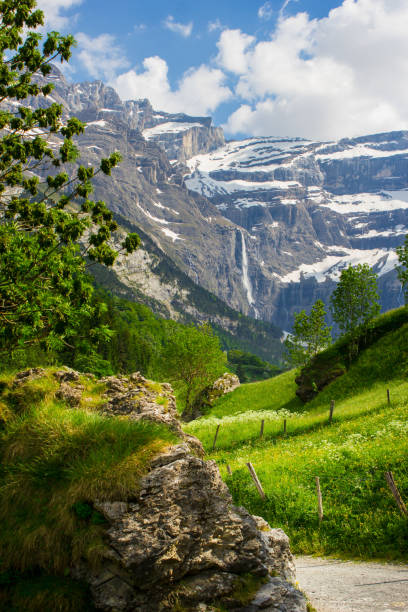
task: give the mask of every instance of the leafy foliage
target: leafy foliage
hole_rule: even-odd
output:
[[[396,268],[399,279],[403,287],[405,296],[405,301],[408,302],[408,234],[405,238],[404,244],[396,248],[397,253],[400,266]]]
[[[408,310],[405,306],[388,312],[377,317],[371,321],[368,329],[361,330],[358,335],[350,338],[350,335],[342,336],[332,345],[313,359],[310,364],[304,367],[296,379],[298,386],[297,393],[304,401],[308,401],[317,395],[321,396],[325,389],[330,389],[331,399],[335,398],[334,389],[344,389],[350,382],[350,371],[357,360],[361,363],[360,356],[370,354],[366,351],[382,338],[392,332],[398,332],[392,336],[392,342],[387,348],[387,352],[378,361],[373,359],[365,372],[361,374],[367,383],[371,384],[377,380],[385,380],[406,369],[407,355],[401,344],[400,339],[405,337],[403,331],[408,321]],[[353,392],[354,384],[360,385],[360,381],[353,381],[349,392]]]
[[[236,350],[229,350],[227,354],[228,364],[229,369],[239,377],[241,383],[257,381],[273,377],[280,373],[281,371],[278,367],[263,360],[256,355],[245,351],[234,349]]]
[[[163,355],[164,368],[170,380],[181,386],[185,404],[185,414],[190,412],[194,398],[205,388],[216,380],[218,376],[222,374],[225,369],[225,356],[220,347],[219,339],[214,334],[211,328],[207,323],[199,326],[174,327],[171,331]]]
[[[377,281],[377,276],[368,264],[359,264],[356,266],[351,266],[342,270],[339,282],[331,297],[331,311],[334,319],[342,333],[350,335],[352,340],[356,338],[358,334],[367,329],[369,323],[380,311],[379,299]],[[357,349],[355,342],[350,342],[350,358],[354,354]]]
[[[309,315],[307,315],[305,309],[294,315],[293,333],[288,336],[285,341],[285,346],[289,357],[289,361],[295,366],[303,366],[310,362],[317,354],[328,346],[331,342],[331,329],[325,322],[326,311],[322,300],[317,300],[313,306]]]
[[[0,349],[5,351],[40,342],[48,350],[70,345],[70,339],[79,332],[83,319],[91,320],[94,312],[90,304],[92,289],[79,248],[80,239],[86,244],[85,252],[90,260],[109,266],[114,263],[117,253],[109,245],[110,236],[118,227],[104,201],[93,201],[90,197],[93,191],[92,180],[99,172],[109,175],[121,158],[118,152],[101,161],[98,168],[77,165],[79,153],[73,139],[84,131],[85,125],[77,119],[64,117],[62,106],[54,103],[46,108],[34,108],[19,103],[30,97],[46,98],[51,92],[54,84],[45,82],[53,60],[68,61],[75,41],[71,35],[63,36],[51,31],[42,41],[42,35],[34,30],[43,24],[43,12],[36,9],[35,0],[6,0],[0,3],[1,28],[0,35],[1,54],[0,59],[0,128],[2,132],[0,143]],[[123,252],[130,253],[140,244],[137,234],[129,234],[122,245]],[[94,333],[106,334],[107,330],[95,328]]]

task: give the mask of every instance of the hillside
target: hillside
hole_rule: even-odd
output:
[[[246,503],[251,510],[287,530],[296,552],[369,558],[408,559],[408,525],[405,517],[401,516],[384,478],[385,471],[392,471],[403,499],[408,500],[408,444],[407,440],[408,394],[407,372],[408,368],[408,325],[405,311],[398,310],[379,317],[373,327],[379,334],[367,348],[363,348],[347,372],[326,387],[309,403],[303,404],[296,395],[295,372],[287,372],[271,380],[245,385],[217,402],[209,415],[188,425],[185,430],[197,435],[212,458],[217,461],[237,503]],[[245,465],[248,461],[252,463],[268,497],[263,501],[259,496]],[[319,525],[315,479],[319,475],[323,499],[324,519]],[[322,361],[336,354],[339,344],[319,356]],[[211,452],[216,426],[220,425],[216,452]],[[333,422],[329,425],[329,405],[335,399]],[[260,439],[261,420],[264,420],[264,437]],[[232,476],[227,473],[227,464],[232,469]],[[390,392],[390,406],[387,400],[387,388]],[[286,419],[286,436],[283,428]]]
[[[0,516],[2,527],[0,538],[0,608],[4,610],[36,612],[40,610],[67,612],[102,610],[109,612],[193,611],[208,608],[215,611],[245,609],[249,604],[254,612],[263,609],[266,599],[275,609],[307,612],[304,596],[292,585],[294,570],[288,539],[282,531],[272,529],[262,520],[235,506],[215,464],[202,460],[203,450],[199,441],[183,432],[178,421],[174,395],[170,385],[153,382],[136,373],[129,376],[96,378],[67,368],[37,368],[22,372],[3,374],[0,378]]]

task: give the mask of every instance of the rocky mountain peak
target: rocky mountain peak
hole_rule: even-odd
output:
[[[113,150],[120,150],[125,160],[114,172],[112,181],[96,180],[96,195],[105,199],[114,211],[142,230],[191,279],[242,312],[274,323],[284,329],[290,329],[294,311],[310,307],[318,297],[327,302],[343,267],[356,262],[370,263],[379,275],[383,309],[398,306],[402,301],[401,289],[394,271],[396,261],[395,248],[404,240],[408,225],[408,132],[400,131],[342,139],[336,142],[319,142],[302,139],[267,136],[226,142],[221,128],[214,127],[210,118],[158,111],[145,98],[122,102],[113,89],[101,83],[68,84],[62,76],[52,72],[56,88],[49,100],[64,103],[68,113],[76,114],[87,122],[86,132],[79,142],[84,163],[93,163]],[[132,283],[138,259],[137,255],[115,269],[123,281]],[[159,296],[160,290],[149,286],[148,290]]]

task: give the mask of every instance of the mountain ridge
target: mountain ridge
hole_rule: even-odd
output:
[[[238,311],[273,323],[284,329],[290,329],[294,311],[310,307],[317,298],[327,301],[343,266],[365,260],[379,273],[383,310],[398,306],[402,301],[401,288],[394,271],[396,262],[395,247],[402,243],[407,228],[408,192],[408,132],[393,132],[323,143],[296,138],[265,137],[226,142],[220,128],[213,127],[211,119],[155,111],[146,99],[122,102],[114,90],[101,82],[68,84],[55,69],[49,78],[57,87],[47,103],[57,100],[66,106],[67,114],[75,114],[88,123],[85,133],[79,140],[82,163],[91,164],[112,150],[119,149],[125,160],[112,174],[112,181],[96,178],[95,197],[103,197],[114,212],[140,227],[183,273]]]

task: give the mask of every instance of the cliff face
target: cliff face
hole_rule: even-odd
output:
[[[99,158],[116,149],[121,151],[125,161],[113,172],[112,180],[96,179],[96,197],[102,197],[116,213],[144,231],[175,265],[195,282],[213,293],[239,311],[274,323],[285,330],[290,328],[294,312],[311,306],[318,297],[327,301],[343,267],[358,262],[368,262],[380,276],[381,300],[384,309],[401,305],[403,296],[393,268],[396,264],[395,247],[403,242],[407,230],[408,192],[408,132],[395,132],[327,143],[306,141],[302,139],[265,137],[225,143],[222,131],[212,126],[211,119],[155,111],[147,100],[121,101],[114,91],[100,82],[69,84],[55,71],[50,77],[57,85],[51,99],[64,104],[68,114],[75,114],[88,123],[85,134],[79,141],[83,163],[96,164]],[[123,267],[116,271],[126,283]]]
[[[211,200],[224,216],[244,229],[247,255],[252,311],[286,329],[290,327],[294,310],[311,306],[318,297],[327,301],[344,266],[364,261],[373,267],[380,277],[381,300],[384,310],[402,304],[401,289],[394,270],[397,260],[394,249],[403,242],[407,230],[408,200],[408,132],[394,132],[329,143],[319,143],[291,139],[261,138],[229,143],[214,153],[196,156],[188,161],[191,172],[185,185]]]

